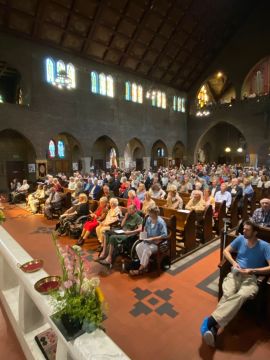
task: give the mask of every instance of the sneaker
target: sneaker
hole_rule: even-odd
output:
[[[216,330],[213,326],[210,330],[208,327],[208,317],[206,317],[203,321],[203,322],[200,329],[201,334],[206,344],[212,347],[214,347],[215,346]]]
[[[208,330],[204,333],[203,338],[206,344],[211,347],[215,347],[216,339],[216,335],[215,337],[216,330],[214,328],[210,328],[212,329]]]
[[[208,324],[208,317],[206,317],[203,321],[203,322],[200,328],[201,335],[204,336],[204,333],[207,331],[209,331]]]

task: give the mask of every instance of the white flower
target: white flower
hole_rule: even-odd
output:
[[[81,247],[77,245],[73,245],[72,248],[73,250],[77,252],[81,251]]]

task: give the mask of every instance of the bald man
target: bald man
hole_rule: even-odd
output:
[[[257,225],[263,226],[266,227],[270,227],[270,199],[266,198],[262,199],[261,198],[260,203],[261,207],[255,210],[251,218],[252,221]]]

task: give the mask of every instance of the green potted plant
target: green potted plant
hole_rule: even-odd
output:
[[[58,245],[56,236],[53,232],[53,239],[62,270],[62,288],[52,293],[53,303],[56,312],[52,317],[56,324],[64,327],[68,336],[68,340],[84,332],[91,332],[100,327],[104,318],[104,313],[106,305],[104,301],[104,296],[99,286],[101,281],[96,277],[89,278],[87,275],[84,262],[81,255],[81,249],[78,245],[62,247]]]

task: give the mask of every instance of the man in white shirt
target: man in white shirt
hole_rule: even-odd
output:
[[[224,183],[222,183],[220,187],[220,191],[217,191],[215,195],[215,202],[223,203],[221,202],[226,201],[226,208],[228,209],[230,207],[232,199],[231,193],[227,191],[227,185]]]

